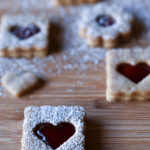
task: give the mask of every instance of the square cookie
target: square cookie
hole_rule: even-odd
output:
[[[98,0],[52,0],[55,2],[53,2],[55,6],[65,5],[63,6],[72,5],[79,5],[85,3],[93,4],[94,3],[98,2]]]
[[[0,57],[27,57],[27,58],[35,56],[39,56],[41,57],[47,55],[48,51],[48,40],[50,28],[50,23],[48,18],[46,17],[29,14],[25,15],[26,14],[22,14],[18,15],[6,15],[2,17],[0,28]]]
[[[85,139],[84,134],[84,125],[85,113],[83,108],[79,106],[42,106],[38,107],[32,106],[31,107],[27,107],[24,112],[25,120],[24,118],[23,129],[22,146],[22,150],[54,150],[52,149],[59,150],[84,150],[84,143]]]
[[[107,66],[106,71],[107,69],[107,101],[111,102],[114,101],[126,101],[135,100],[142,101],[149,100],[150,98],[150,51],[150,47],[145,48],[141,48],[135,47],[137,48],[129,49],[118,49],[107,52],[106,60]]]

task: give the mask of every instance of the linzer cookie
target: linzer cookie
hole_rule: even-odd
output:
[[[115,49],[111,51],[107,52],[107,61],[106,59],[107,65],[107,101],[111,102],[112,101],[128,101],[135,100],[142,101],[149,100],[150,98],[150,51],[150,47],[144,49],[143,48],[125,49]]]
[[[12,94],[17,97],[23,96],[25,94],[33,89],[39,84],[39,80],[37,76],[31,72],[14,73],[14,72],[12,73],[7,73],[3,76],[1,80],[2,82],[2,84],[6,89],[7,90]]]
[[[79,5],[85,3],[92,4],[98,2],[98,0],[53,0],[54,5],[56,6],[65,5],[63,6],[75,5]]]
[[[86,39],[89,46],[95,47],[97,46],[101,46],[105,48],[112,48],[116,46],[117,46],[120,41],[128,40],[131,36],[131,33],[133,21],[133,16],[130,14],[124,11],[123,9],[116,5],[109,3],[98,3],[98,4],[92,7],[93,8],[88,8],[85,10],[84,10],[82,15],[81,20],[79,23],[79,32],[80,36]]]
[[[50,27],[50,23],[48,18],[41,16],[27,15],[21,14],[23,15],[6,15],[2,17],[0,29],[1,29],[0,34],[0,56],[3,57],[28,57],[39,56],[41,57],[47,55],[48,51],[48,39]]]
[[[56,106],[58,107],[50,106],[44,106],[38,107],[30,106],[32,107],[27,107],[24,112],[25,120],[24,118],[23,129],[22,146],[22,150],[75,150],[84,150],[84,142],[85,138],[83,134],[84,134],[84,125],[85,113],[83,108],[78,106]]]

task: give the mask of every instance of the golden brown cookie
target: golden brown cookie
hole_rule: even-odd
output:
[[[98,0],[53,0],[54,5],[57,6],[63,5],[64,6],[75,5],[79,5],[85,3],[92,4],[98,2]]]
[[[30,91],[34,88],[39,84],[39,80],[37,76],[31,72],[14,73],[14,72],[12,73],[7,73],[3,76],[1,80],[2,82],[2,84],[6,89],[7,90],[12,94],[17,97],[23,96],[26,93]]]

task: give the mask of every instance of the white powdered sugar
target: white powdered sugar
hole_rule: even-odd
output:
[[[8,71],[12,72],[17,70],[18,72],[27,71],[32,71],[37,74],[44,77],[53,77],[56,75],[60,75],[64,73],[72,73],[85,76],[89,71],[89,70],[98,73],[100,73],[105,66],[104,64],[106,49],[100,47],[94,48],[88,47],[84,39],[79,36],[78,24],[80,20],[82,12],[86,8],[92,9],[93,5],[85,5],[69,7],[53,7],[51,0],[38,0],[38,4],[36,0],[11,0],[11,2],[15,4],[15,7],[11,7],[9,0],[5,0],[0,7],[0,12],[14,13],[23,12],[43,14],[47,15],[50,19],[53,25],[51,33],[52,32],[56,31],[51,41],[51,52],[48,56],[44,58],[40,58],[36,57],[32,59],[18,58],[0,58],[0,78]],[[142,27],[141,31],[137,37],[133,37],[130,41],[122,45],[123,47],[136,46],[136,44],[140,44],[141,46],[145,46],[145,42],[150,38],[150,28],[149,24],[150,20],[150,8],[148,7],[150,3],[149,0],[143,0],[145,1],[137,0],[128,0],[124,1],[116,0],[111,1],[122,7],[129,12],[134,14],[134,16],[138,19],[136,27]],[[0,85],[0,97],[6,95],[1,88],[2,88]],[[66,89],[67,93],[72,91],[67,89],[72,89],[73,85],[71,87]],[[84,83],[83,81],[79,81],[79,84],[83,85]]]
[[[83,10],[82,18],[80,22],[80,32],[84,30],[83,37],[88,37],[97,38],[101,37],[106,40],[107,39],[112,39],[117,38],[118,34],[123,33],[123,34],[126,33],[131,32],[131,22],[133,22],[133,19],[132,14],[126,12],[118,5],[106,3],[97,3],[99,4],[95,5],[94,9],[90,10],[88,9],[84,11]],[[103,27],[99,25],[97,21],[95,21],[100,15],[104,15],[104,14],[112,17],[115,23],[113,25],[106,28]]]
[[[40,53],[44,54],[47,52],[46,48],[48,44],[47,35],[48,37],[49,24],[49,20],[47,17],[41,16],[35,16],[31,14],[25,14],[27,15],[22,14],[24,15],[4,15],[1,20],[3,21],[1,21],[0,44],[0,56],[11,56],[11,53],[13,56],[17,56],[19,52],[15,52],[18,50],[16,49],[21,49],[20,52],[25,51],[22,53],[28,54],[32,53],[35,51],[38,53]],[[36,25],[41,31],[37,34],[36,35],[26,39],[27,40],[20,40],[20,38],[17,38],[10,32],[10,28],[16,26],[14,25],[18,24],[23,27],[29,26],[33,28],[36,21]],[[33,47],[34,47],[34,51],[30,49]],[[40,56],[38,54],[36,56]],[[24,54],[23,56],[25,56]]]
[[[58,124],[66,122],[70,123],[74,126],[76,131],[75,132],[73,136],[71,137],[65,142],[57,148],[55,149],[58,150],[72,150],[70,149],[77,150],[84,150],[84,145],[85,139],[83,133],[84,135],[85,125],[84,127],[85,112],[83,107],[77,106],[43,106],[39,107],[31,106],[32,107],[27,107],[24,112],[25,117],[23,125],[23,129],[22,146],[22,150],[51,150],[53,149],[49,146],[45,144],[34,135],[33,130],[36,126],[37,125],[41,123],[50,123],[54,125],[58,125]]]

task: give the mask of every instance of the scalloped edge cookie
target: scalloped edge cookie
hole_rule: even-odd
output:
[[[123,9],[116,5],[111,3],[99,3],[97,4],[91,8],[88,8],[83,11],[80,22],[79,23],[79,35],[87,40],[88,45],[92,47],[101,46],[105,48],[113,48],[117,46],[120,41],[120,39],[124,41],[130,39],[132,31],[133,19],[133,15],[123,10]],[[96,20],[99,15],[109,15],[114,19],[115,23],[112,25],[106,27],[99,25],[97,21]]]
[[[3,16],[2,17],[0,28],[0,57],[23,57],[30,58],[34,56],[37,56],[42,57],[47,55],[48,53],[48,48],[49,42],[48,38],[50,33],[49,34],[50,28],[50,22],[48,18],[43,16],[38,16],[30,14],[26,14],[12,15],[8,14]],[[36,25],[40,28],[40,32],[30,37],[23,40],[21,40],[13,34],[10,32],[10,28],[14,26],[28,27],[28,26],[32,24]]]
[[[77,5],[84,4],[85,3],[89,4],[93,4],[99,1],[97,0],[53,0],[54,5],[57,6],[62,6],[60,5],[64,6]]]
[[[73,124],[76,130],[73,136],[71,137],[65,142],[57,148],[55,149],[58,150],[72,150],[70,149],[77,150],[82,150],[86,149],[84,147],[85,138],[84,135],[85,125],[84,127],[85,112],[84,108],[79,106],[42,106],[38,107],[34,106],[30,106],[30,107],[25,108],[24,112],[25,120],[24,118],[23,129],[22,146],[22,150],[53,150],[52,148],[44,143],[40,140],[34,135],[33,130],[37,124],[42,123],[50,123],[54,125],[57,125],[62,122],[67,122]]]
[[[107,52],[106,58],[106,62],[107,80],[107,85],[106,98],[108,102],[121,101],[129,101],[133,100],[142,101],[149,100],[150,98],[150,75],[148,75],[138,83],[135,83],[117,71],[117,67],[119,64],[126,63],[133,65],[135,65],[142,62],[143,63],[145,63],[150,66],[150,47],[145,48],[141,48],[137,47],[136,48],[128,49],[114,49],[110,51]]]

